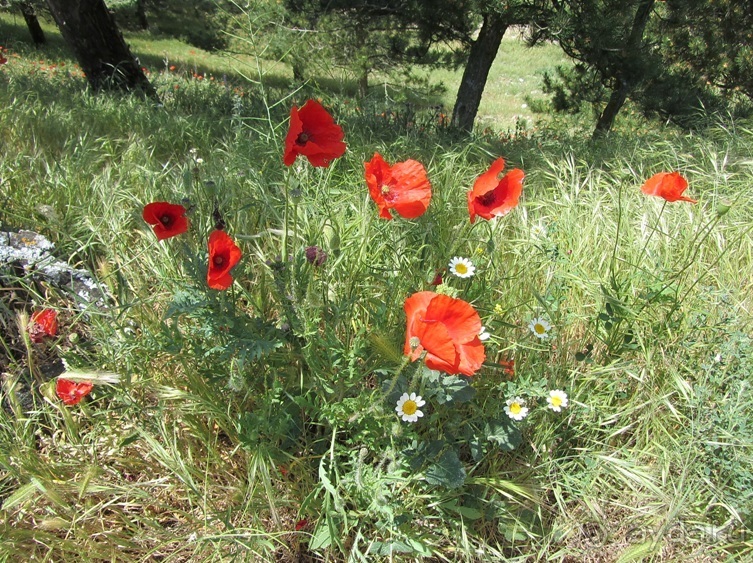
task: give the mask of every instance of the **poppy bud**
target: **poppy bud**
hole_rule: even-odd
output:
[[[326,262],[327,258],[327,254],[324,250],[317,246],[310,246],[305,249],[306,260],[313,265],[317,267],[322,266]]]

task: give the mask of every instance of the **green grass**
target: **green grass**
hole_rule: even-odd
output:
[[[750,183],[753,127],[718,119],[692,133],[664,128],[625,113],[611,137],[597,143],[571,122],[552,117],[524,134],[509,134],[538,72],[561,60],[552,47],[497,61],[481,119],[493,129],[468,140],[442,128],[429,110],[407,117],[387,96],[359,105],[333,83],[322,81],[318,92],[345,130],[348,152],[326,169],[281,165],[290,104],[303,103],[312,89],[291,93],[285,68],[275,62],[213,56],[175,41],[129,36],[165,103],[158,108],[124,95],[90,95],[52,29],[50,46],[38,52],[26,43],[21,23],[2,17],[0,39],[12,52],[0,75],[0,225],[39,230],[56,243],[58,256],[95,273],[115,296],[108,309],[80,311],[65,292],[36,282],[21,272],[0,271],[0,368],[6,407],[0,413],[0,555],[5,560],[126,560],[520,561],[712,561],[750,558],[753,521],[751,399],[751,279],[753,247]],[[468,256],[479,269],[469,281],[445,276],[446,285],[475,306],[492,338],[486,345],[488,362],[474,378],[442,381],[402,358],[405,298],[428,284],[453,256]],[[363,164],[377,150],[390,162],[416,158],[425,164],[434,192],[428,212],[417,220],[379,220],[363,179]],[[521,205],[494,223],[468,224],[465,192],[498,155],[527,173]],[[119,385],[97,385],[89,400],[64,408],[39,370],[59,355],[75,366],[118,372]],[[228,293],[206,289],[206,239],[216,206],[244,254]],[[191,201],[189,233],[158,243],[140,215],[145,203],[185,198]],[[639,192],[644,179],[665,169],[683,172],[699,205],[662,203]],[[60,311],[60,336],[42,345],[31,345],[15,327],[20,313],[45,305]],[[412,426],[396,419],[389,386],[418,389],[428,399],[424,418]],[[501,411],[508,397],[526,397],[532,414],[513,426]],[[539,342],[527,331],[528,320],[541,314],[553,322],[552,338]],[[553,388],[566,389],[571,404],[560,414],[545,409],[544,395]],[[304,262],[303,248],[314,243],[328,251],[328,262],[318,270]],[[290,264],[279,263],[285,212],[288,216]],[[515,377],[508,376],[496,361],[515,359]],[[285,185],[302,190],[299,198],[285,199]],[[509,39],[500,55],[520,48]],[[449,85],[457,74],[436,75]]]

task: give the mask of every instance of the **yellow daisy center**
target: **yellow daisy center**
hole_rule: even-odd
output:
[[[469,271],[468,270],[467,266],[463,263],[459,263],[455,265],[455,271],[459,274],[465,274]]]
[[[543,324],[539,323],[534,324],[534,331],[538,334],[544,334],[546,333],[546,329]]]
[[[405,415],[411,415],[415,414],[418,409],[416,402],[412,400],[408,400],[402,405],[402,410]]]
[[[557,396],[551,396],[551,402],[552,406],[556,407],[560,407],[561,406],[563,402],[561,397]]]
[[[513,402],[509,407],[511,413],[515,415],[519,414],[521,411],[522,407],[521,403]]]

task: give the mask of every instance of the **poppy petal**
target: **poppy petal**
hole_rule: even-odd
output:
[[[422,321],[416,323],[414,327],[414,335],[419,339],[422,347],[426,350],[427,354],[425,361],[427,366],[431,369],[435,369],[452,373],[457,370],[461,360],[456,343],[452,339],[448,330],[441,322]]]
[[[404,306],[407,318],[406,338],[404,352],[414,362],[425,352],[425,362],[428,368],[444,371],[450,374],[461,374],[472,376],[481,366],[485,358],[485,349],[478,335],[481,328],[480,317],[470,304],[462,300],[427,291],[415,293],[406,300]],[[416,346],[411,346],[411,339],[416,339],[420,344]]]
[[[37,311],[32,314],[28,328],[30,339],[35,343],[39,343],[43,341],[45,337],[53,337],[57,335],[58,331],[57,312],[52,309],[44,309],[41,311]]]
[[[478,314],[471,305],[464,301],[440,294],[435,297],[429,304],[424,318],[428,321],[437,321],[442,323],[447,329],[452,339],[459,343],[466,343],[472,341],[480,332],[482,324]]]
[[[479,176],[475,182],[472,191],[473,197],[479,197],[496,188],[499,182],[499,178],[498,177],[504,168],[505,164],[505,160],[500,157],[493,162],[488,170]]]
[[[291,166],[296,160],[298,153],[295,147],[297,138],[303,132],[303,125],[299,115],[298,108],[294,105],[291,110],[289,128],[288,132],[285,139],[285,148],[284,150],[283,161],[286,166]]]
[[[188,220],[185,216],[186,210],[184,206],[161,201],[147,204],[144,208],[142,214],[143,219],[152,227],[158,240],[162,240],[174,236],[181,234],[187,231],[189,225]]]
[[[431,199],[431,186],[424,167],[420,162],[410,159],[403,162],[397,163],[392,167],[391,172],[395,187],[392,191],[394,195],[390,205],[404,218],[411,219],[421,216],[427,209]]]
[[[207,282],[210,288],[214,289],[225,290],[232,286],[233,279],[230,273],[232,269],[239,261],[242,255],[240,248],[234,242],[223,230],[216,230],[211,233],[208,241],[209,255],[207,278]]]
[[[93,384],[89,382],[77,382],[62,378],[58,378],[56,385],[56,395],[62,400],[65,405],[71,406],[80,402],[84,397],[90,393],[93,387]]]
[[[477,335],[471,342],[460,345],[460,363],[458,367],[458,371],[463,374],[469,376],[473,376],[481,367],[486,357],[485,348],[480,338]]]
[[[389,210],[393,210],[401,216],[410,219],[417,218],[425,212],[431,199],[431,186],[424,167],[420,162],[411,159],[389,166],[379,153],[375,153],[371,160],[365,164],[365,177],[369,192],[379,209],[381,218],[393,219]]]
[[[406,332],[406,336],[404,348],[404,354],[407,355],[411,354],[410,338],[414,335],[413,327],[425,312],[430,302],[437,294],[429,291],[416,292],[404,301],[404,309],[406,314],[408,327]]]
[[[333,117],[317,101],[309,99],[300,109],[294,106],[291,110],[289,129],[285,139],[285,147],[283,157],[284,164],[288,166],[292,165],[299,154],[305,156],[314,167],[326,167],[335,159],[343,155],[347,147],[343,141],[344,135],[341,127],[335,123]]]
[[[471,223],[475,222],[476,215],[488,220],[499,216],[503,216],[518,205],[519,199],[522,192],[522,184],[525,174],[521,169],[513,169],[502,178],[498,178],[504,167],[504,160],[500,158],[493,162],[488,171],[479,176],[473,187],[467,194],[468,209]]]
[[[697,203],[697,201],[681,194],[688,188],[688,181],[678,172],[662,172],[654,175],[645,182],[641,188],[642,192],[647,195],[660,197],[669,202],[682,201],[686,201],[692,203]]]

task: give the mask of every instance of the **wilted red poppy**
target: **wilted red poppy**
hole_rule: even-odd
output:
[[[346,145],[343,141],[344,134],[340,126],[335,123],[331,115],[317,101],[309,99],[299,110],[295,105],[291,110],[289,130],[285,139],[285,145],[283,161],[286,166],[291,166],[299,154],[305,156],[314,167],[328,167],[331,161],[343,155],[346,150]]]
[[[503,158],[499,158],[492,163],[488,171],[479,176],[475,182],[473,188],[467,193],[470,220],[473,224],[477,215],[487,220],[499,216],[503,216],[516,206],[522,191],[522,184],[525,174],[521,169],[513,169],[500,179],[498,177],[504,168],[505,162]]]
[[[186,210],[182,205],[165,202],[153,202],[145,206],[142,215],[144,220],[152,226],[158,240],[162,240],[186,232],[188,228],[188,220],[185,216]]]
[[[375,153],[371,160],[365,164],[365,178],[371,197],[377,204],[380,210],[380,217],[387,219],[393,218],[389,210],[393,209],[402,217],[410,219],[418,217],[426,211],[431,198],[431,186],[422,164],[411,159],[389,166],[379,153]]]
[[[661,172],[653,176],[646,181],[641,188],[643,194],[661,197],[669,202],[682,201],[686,201],[694,204],[698,201],[682,195],[682,194],[688,186],[687,180],[677,172]]]
[[[229,272],[237,264],[241,257],[241,250],[225,232],[221,230],[214,230],[211,234],[208,241],[209,255],[209,260],[207,276],[207,283],[211,289],[226,290],[232,285],[233,279]]]
[[[37,343],[41,343],[45,337],[52,337],[56,336],[58,331],[57,312],[51,309],[46,309],[33,313],[28,326],[29,335],[32,342]]]
[[[430,283],[430,285],[435,286],[442,285],[443,281],[443,277],[444,269],[441,269],[437,270],[433,279]]]
[[[407,318],[407,327],[404,351],[414,362],[426,351],[425,362],[430,369],[443,371],[449,374],[463,374],[471,377],[480,368],[485,358],[484,347],[479,337],[482,325],[479,315],[468,302],[445,295],[424,291],[413,294],[405,301],[404,306]]]
[[[89,382],[77,382],[62,378],[57,378],[56,392],[57,396],[62,400],[64,404],[70,406],[75,405],[81,401],[83,397],[89,394],[93,388],[93,384]]]
[[[499,363],[503,368],[505,375],[512,377],[515,375],[515,363],[514,359],[502,359]]]

